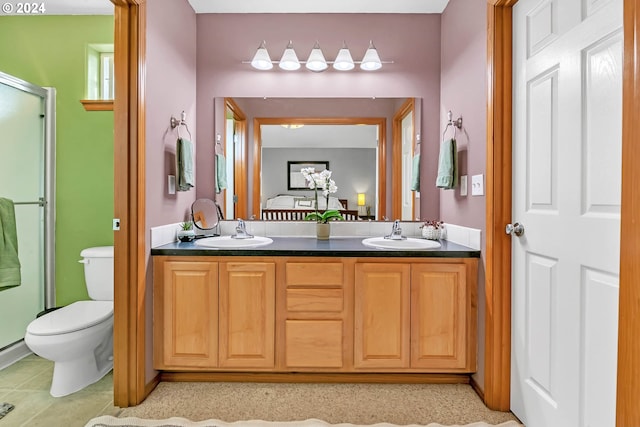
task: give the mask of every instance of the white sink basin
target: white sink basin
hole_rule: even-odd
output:
[[[271,238],[259,236],[255,236],[251,238],[243,239],[237,239],[230,236],[217,236],[215,237],[204,238],[195,241],[195,245],[200,246],[213,248],[230,249],[248,248],[255,247],[264,246],[272,243],[273,241]]]
[[[365,246],[382,249],[401,250],[414,250],[435,249],[441,247],[440,243],[436,241],[418,238],[413,238],[409,237],[402,240],[385,239],[384,237],[374,237],[363,239],[362,242]]]

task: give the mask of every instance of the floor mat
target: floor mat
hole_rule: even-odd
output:
[[[184,418],[175,417],[160,420],[144,419],[134,417],[118,418],[111,416],[103,416],[92,419],[84,427],[365,427],[358,425],[345,423],[341,424],[332,424],[316,419],[310,419],[302,421],[275,422],[258,420],[227,422],[213,419],[201,421],[191,421]],[[411,424],[404,427],[521,427],[522,425],[513,421],[509,421],[501,424],[489,424],[482,422],[477,422],[463,425],[445,426],[441,424],[433,423],[426,425]],[[384,423],[370,424],[366,427],[400,427],[393,424]]]

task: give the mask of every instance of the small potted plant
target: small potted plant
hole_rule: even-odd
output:
[[[315,211],[306,215],[305,220],[314,220],[317,222],[316,231],[318,240],[325,240],[329,239],[330,231],[330,226],[329,221],[334,220],[344,220],[344,218],[338,210],[328,209],[329,203],[329,195],[336,192],[338,188],[331,176],[331,171],[327,170],[317,173],[314,168],[304,168],[300,171],[307,181],[310,189],[314,190],[315,200]],[[318,208],[318,190],[321,190],[326,201],[326,211],[321,214]]]
[[[422,230],[422,236],[427,239],[432,240],[437,240],[442,238],[443,230],[443,221],[435,220],[426,220],[420,227]]]
[[[195,239],[195,232],[193,228],[193,221],[186,221],[180,224],[180,228],[177,233],[178,239],[182,242],[189,242]]]

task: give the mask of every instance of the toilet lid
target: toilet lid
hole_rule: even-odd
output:
[[[78,301],[37,318],[28,325],[27,332],[33,335],[55,335],[73,332],[87,328],[102,322],[113,316],[113,301]]]

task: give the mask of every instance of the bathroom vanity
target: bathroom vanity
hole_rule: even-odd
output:
[[[154,368],[165,372],[326,373],[437,373],[466,374],[476,371],[477,270],[480,252],[442,240],[442,248],[426,250],[381,250],[363,246],[361,238],[339,238],[322,241],[313,238],[293,237],[274,237],[271,245],[240,249],[206,249],[191,243],[173,243],[152,249],[154,276]]]

